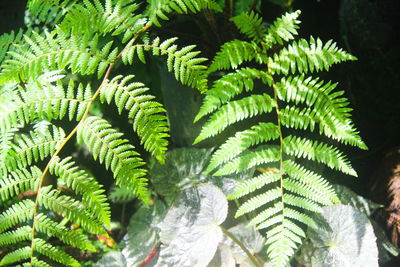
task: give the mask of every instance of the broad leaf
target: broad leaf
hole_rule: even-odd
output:
[[[206,184],[187,189],[182,194],[177,200],[161,224],[161,241],[162,243],[159,260],[157,266],[206,266],[212,259],[217,249],[218,243],[222,241],[223,235],[219,226],[226,218],[228,210],[228,204],[225,196],[220,189],[212,185]]]
[[[125,258],[121,253],[117,251],[113,251],[106,254],[96,263],[92,266],[95,267],[124,267],[128,266]]]
[[[126,234],[121,242],[124,247],[122,251],[122,254],[126,259],[128,266],[139,266],[153,250],[154,246],[157,246],[159,239],[159,230],[158,225],[164,217],[166,212],[166,208],[160,201],[156,201],[154,205],[150,207],[141,207],[131,218]]]
[[[314,246],[314,251],[312,259],[312,267],[324,266],[339,267],[378,267],[378,251],[376,243],[376,238],[371,224],[366,215],[362,213],[350,206],[340,205],[336,205],[323,208],[322,213],[315,218],[316,228],[310,228],[308,235]]]

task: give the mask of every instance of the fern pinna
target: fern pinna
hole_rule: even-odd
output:
[[[212,8],[216,4],[208,0],[152,0],[146,8],[132,0],[87,0],[83,1],[65,0],[29,0],[27,6],[32,20],[45,26],[42,31],[29,29],[0,37],[0,82],[1,86],[0,103],[0,129],[1,133],[0,186],[0,247],[10,246],[8,250],[2,250],[0,265],[47,266],[61,265],[80,266],[79,262],[66,252],[61,243],[83,250],[95,250],[86,233],[107,235],[104,226],[110,226],[110,207],[103,188],[87,170],[75,162],[71,156],[64,157],[59,153],[70,139],[76,135],[77,144],[86,146],[96,160],[113,173],[117,185],[134,194],[145,202],[149,199],[144,161],[135,149],[112,124],[91,110],[93,103],[115,105],[120,113],[125,109],[142,146],[159,161],[163,163],[168,143],[169,127],[163,106],[155,100],[145,85],[133,80],[133,75],[123,76],[118,74],[119,63],[134,65],[134,57],[144,62],[146,54],[165,57],[168,68],[181,83],[205,90],[205,73],[204,58],[199,57],[193,46],[178,48],[175,37],[162,41],[159,37],[150,38],[149,31],[153,25],[160,26],[161,21],[166,19],[169,12],[180,13],[197,12],[204,8]],[[57,176],[59,188],[42,182],[47,175]],[[75,122],[75,127],[71,130],[57,126],[59,120]],[[99,81],[95,87],[84,76]],[[65,186],[74,193],[64,194]],[[71,230],[73,225],[78,226],[77,230]]]
[[[320,134],[343,143],[366,149],[350,118],[348,102],[343,96],[343,91],[335,90],[337,84],[311,76],[314,72],[327,71],[334,64],[350,60],[356,60],[353,56],[340,49],[331,41],[324,43],[316,38],[293,40],[297,33],[300,11],[284,14],[267,28],[256,13],[243,13],[233,18],[233,22],[248,40],[235,40],[225,43],[215,57],[208,69],[209,73],[231,70],[213,83],[212,88],[208,91],[195,121],[205,116],[210,115],[195,143],[219,134],[229,126],[237,122],[263,114],[272,113],[277,117],[275,121],[259,123],[246,130],[236,132],[235,136],[228,138],[214,153],[208,167],[208,172],[212,172],[216,175],[226,175],[239,172],[255,166],[274,166],[267,168],[260,168],[261,174],[240,184],[230,199],[237,199],[247,196],[236,213],[237,217],[257,210],[257,215],[251,218],[250,225],[256,225],[266,233],[269,257],[275,266],[286,266],[305,235],[304,226],[313,226],[312,212],[319,212],[321,205],[329,205],[338,201],[334,191],[327,181],[318,174],[301,165],[304,159],[324,164],[333,169],[355,176],[356,173],[344,155],[336,148],[321,141],[313,140],[301,133],[302,130],[314,131],[317,127]],[[261,93],[255,93],[255,79],[264,85]],[[245,92],[250,92],[241,98],[237,98]]]

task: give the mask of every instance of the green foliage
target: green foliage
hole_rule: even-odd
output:
[[[118,186],[132,197],[148,202],[150,198],[143,158],[123,135],[122,131],[116,129],[103,115],[102,110],[108,104],[115,105],[121,117],[128,113],[127,119],[131,122],[139,144],[160,162],[164,163],[169,137],[169,126],[163,105],[158,103],[145,85],[137,81],[133,73],[127,73],[121,62],[127,65],[136,65],[138,59],[145,62],[147,56],[164,56],[168,68],[181,83],[195,87],[202,91],[206,90],[204,58],[200,57],[194,46],[178,47],[176,37],[162,42],[150,32],[153,24],[160,26],[170,12],[177,14],[195,13],[204,8],[217,9],[217,4],[208,0],[166,0],[152,1],[146,6],[142,1],[126,0],[96,0],[74,1],[47,0],[43,1],[29,0],[27,6],[28,26],[41,25],[36,29],[29,29],[2,35],[0,39],[0,187],[0,244],[8,249],[3,249],[0,265],[49,266],[56,264],[70,266],[81,266],[79,262],[67,254],[70,246],[83,250],[96,250],[87,234],[107,235],[104,226],[111,227],[111,215],[109,201],[104,189],[83,163],[77,160],[77,153],[65,154],[73,145],[80,146],[80,151],[90,152],[100,168],[111,171]]]
[[[252,167],[260,167],[261,174],[243,182],[236,187],[236,191],[228,199],[245,198],[236,213],[236,217],[246,214],[251,218],[250,224],[266,231],[267,254],[274,266],[285,266],[306,235],[305,226],[315,227],[315,222],[311,214],[321,212],[321,205],[329,205],[339,202],[333,189],[326,180],[316,173],[301,165],[306,160],[314,161],[353,176],[357,175],[346,157],[338,148],[323,141],[313,140],[310,134],[304,136],[304,131],[309,130],[313,132],[319,126],[319,134],[346,144],[367,149],[351,121],[347,99],[343,97],[343,91],[335,91],[337,84],[320,80],[307,74],[329,70],[332,65],[345,61],[355,60],[355,57],[340,49],[331,41],[324,43],[318,38],[294,40],[297,33],[300,12],[287,13],[277,20],[266,30],[261,18],[253,12],[241,14],[231,19],[238,28],[250,41],[235,40],[225,43],[215,57],[208,70],[210,73],[219,70],[233,70],[216,81],[207,93],[195,121],[210,114],[194,144],[222,133],[227,127],[246,119],[254,118],[260,122],[248,129],[236,132],[235,136],[231,137],[214,152],[206,171],[216,176],[240,172]],[[255,79],[261,82],[256,94]],[[271,122],[263,122],[267,117]]]

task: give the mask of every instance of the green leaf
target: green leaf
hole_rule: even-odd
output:
[[[206,266],[212,259],[217,249],[218,243],[222,241],[223,235],[221,229],[217,226],[225,221],[228,210],[228,204],[224,195],[217,187],[210,185],[201,185],[185,191],[170,210],[161,225],[161,240],[162,244],[158,264],[161,266]]]
[[[98,262],[93,265],[93,267],[126,267],[128,266],[126,260],[122,254],[120,254],[122,253],[117,251],[113,251],[104,255]]]
[[[160,201],[156,201],[154,205],[149,207],[143,206],[132,216],[126,234],[121,242],[122,246],[124,246],[122,253],[126,260],[128,266],[138,266],[139,263],[143,262],[157,244],[159,237],[159,229],[158,225],[164,218],[167,211],[165,205]]]
[[[366,216],[350,206],[340,205],[331,206],[323,208],[323,212],[315,218],[316,228],[310,228],[308,235],[315,248],[314,254],[312,258],[312,266],[352,267],[356,266],[363,267],[369,267],[378,266],[378,251],[376,243],[376,238],[371,224]]]

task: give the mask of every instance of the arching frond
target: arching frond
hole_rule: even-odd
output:
[[[197,57],[201,52],[192,50],[197,46],[193,45],[183,47],[179,49],[175,42],[178,38],[170,38],[160,43],[160,38],[156,38],[150,43],[140,43],[134,44],[130,42],[122,54],[122,59],[125,64],[132,64],[134,55],[137,54],[138,58],[144,63],[146,63],[144,52],[150,52],[156,56],[160,56],[167,55],[167,68],[169,72],[174,72],[176,80],[181,82],[182,84],[197,88],[201,91],[204,91],[206,86],[205,82],[205,66],[200,63],[205,62],[207,58]]]
[[[108,65],[114,61],[118,52],[117,48],[111,51],[112,41],[111,41],[100,47],[98,43],[98,35],[94,35],[90,33],[80,34],[71,29],[71,32],[64,32],[60,30],[51,33],[45,32],[43,37],[34,31],[32,37],[24,36],[24,40],[30,46],[15,45],[15,51],[9,51],[10,58],[4,61],[2,65],[2,71],[0,75],[0,84],[10,81],[25,81],[36,78],[46,72],[68,68],[74,73],[79,73],[83,75],[89,75],[97,72],[99,78],[103,75]]]
[[[54,189],[52,191],[51,186],[41,187],[38,197],[38,204],[60,215],[69,220],[73,223],[80,226],[85,230],[91,233],[101,234],[105,233],[105,229],[102,225],[102,222],[100,222],[90,215],[82,204],[78,201],[70,197],[65,195],[61,195],[61,191]]]
[[[133,129],[138,134],[141,139],[141,143],[144,144],[144,148],[150,152],[162,163],[165,159],[165,153],[168,143],[167,139],[169,136],[168,132],[169,130],[167,118],[164,114],[166,111],[160,103],[153,101],[155,97],[147,94],[149,88],[145,87],[144,84],[137,82],[129,82],[135,77],[131,75],[126,77],[121,80],[122,76],[117,76],[109,82],[105,84],[100,93],[100,98],[102,102],[106,101],[111,104],[113,98],[120,114],[124,108],[129,112],[128,117],[133,119]]]
[[[160,27],[161,25],[158,19],[168,20],[167,14],[173,12],[180,14],[186,14],[190,12],[196,13],[202,9],[212,9],[220,11],[220,7],[212,0],[149,0],[149,6],[147,7],[146,14],[154,24]]]
[[[63,21],[59,26],[62,29],[68,29],[73,27],[76,32],[84,33],[87,32],[96,32],[103,35],[110,33],[114,36],[118,35],[122,35],[122,43],[126,42],[141,30],[148,20],[141,14],[135,16],[135,12],[138,8],[139,4],[131,0],[120,0],[114,1],[110,0],[106,0],[103,5],[103,1],[93,0],[93,4],[91,1],[85,1],[81,4],[76,4],[68,10],[68,13]]]
[[[17,224],[20,223],[24,222],[33,218],[33,213],[34,203],[31,199],[26,199],[19,202],[15,203],[10,207],[6,210],[0,214],[0,233],[4,232],[6,230],[11,228]]]
[[[82,203],[90,214],[109,227],[111,221],[111,217],[109,204],[107,202],[107,198],[104,193],[105,191],[99,183],[85,171],[77,167],[70,157],[68,157],[62,160],[57,157],[52,161],[49,169],[50,173],[60,177],[60,182],[65,183],[69,188],[73,189],[76,194],[82,195]]]
[[[28,0],[27,7],[30,15],[36,19],[40,22],[46,24],[54,25],[60,22],[74,4],[78,2],[77,0]]]
[[[130,188],[137,194],[138,198],[148,202],[147,178],[143,178],[147,171],[141,168],[144,163],[132,145],[130,145],[126,139],[121,139],[123,134],[113,129],[107,121],[99,117],[93,116],[85,119],[77,131],[77,139],[80,144],[85,143],[92,153],[95,160],[98,158],[100,163],[104,163],[106,169],[110,168],[114,175],[117,184],[124,187]]]
[[[227,162],[231,160],[237,156],[251,147],[268,141],[277,139],[280,136],[278,126],[272,123],[264,123],[262,122],[257,125],[253,126],[248,130],[241,131],[236,133],[234,137],[229,138],[218,150],[214,152],[207,168],[207,172],[214,170],[217,166]]]
[[[229,125],[246,119],[255,115],[276,110],[264,118],[276,117],[269,122],[261,122],[249,129],[236,132],[235,136],[228,138],[213,154],[207,169],[208,173],[216,169],[213,175],[217,176],[240,172],[252,167],[261,167],[262,174],[238,184],[234,192],[228,199],[247,197],[237,210],[236,216],[258,214],[250,219],[250,225],[256,225],[258,229],[265,229],[268,248],[267,253],[274,266],[286,266],[305,236],[304,228],[315,224],[310,214],[321,211],[321,206],[337,203],[338,199],[328,181],[316,173],[303,167],[295,161],[302,159],[312,160],[356,177],[356,173],[343,153],[333,146],[318,141],[287,134],[283,128],[292,128],[291,132],[299,130],[313,130],[319,126],[319,133],[329,138],[364,149],[367,148],[352,123],[348,101],[343,95],[343,91],[335,91],[337,84],[305,76],[309,72],[328,70],[334,64],[356,58],[337,47],[331,40],[324,45],[319,39],[292,41],[297,33],[299,11],[287,13],[273,23],[266,32],[260,18],[253,13],[247,14],[243,13],[233,19],[241,32],[252,40],[248,42],[236,40],[224,44],[210,66],[209,72],[220,70],[235,69],[242,63],[253,60],[260,64],[259,68],[243,68],[227,74],[215,81],[212,88],[208,91],[195,121],[207,115],[211,114],[194,143],[196,143],[219,134]],[[255,79],[259,79],[266,88],[264,96],[254,94]],[[245,91],[246,97],[236,100]],[[291,42],[284,48],[285,42]],[[270,56],[270,50],[276,53]]]
[[[223,131],[225,128],[234,123],[240,121],[244,119],[253,117],[257,115],[266,113],[270,112],[275,105],[275,101],[267,94],[261,95],[253,95],[241,99],[236,101],[232,101],[225,105],[220,108],[217,112],[213,114],[210,118],[204,125],[198,137],[195,139],[194,144],[195,144],[205,139],[216,135]]]
[[[301,22],[297,18],[301,13],[300,9],[296,11],[291,13],[285,13],[282,17],[276,19],[273,24],[269,26],[268,33],[265,38],[265,43],[268,48],[277,43],[281,45],[283,44],[283,41],[289,41],[294,39],[297,34],[298,24]]]
[[[248,62],[254,60],[260,64],[265,63],[266,57],[260,49],[255,42],[250,42],[238,40],[233,40],[222,45],[220,51],[217,53],[208,69],[209,73],[219,70],[235,69],[244,62]]]
[[[24,192],[31,190],[35,191],[38,190],[40,179],[42,172],[38,167],[34,166],[30,168],[30,172],[28,169],[19,169],[10,172],[9,176],[4,176],[0,178],[0,197],[2,202],[12,198],[12,197]]]
[[[61,119],[68,114],[70,120],[75,119],[80,121],[92,96],[90,85],[84,86],[80,83],[76,89],[74,83],[71,79],[65,92],[60,80],[55,84],[46,80],[49,75],[42,75],[37,81],[27,84],[28,91],[20,91],[21,96],[15,95],[11,102],[7,103],[8,107],[5,111],[0,113],[0,129],[4,130],[16,127],[22,127],[37,120],[42,120]],[[55,76],[59,79],[63,76]],[[59,73],[60,72],[54,72],[50,74]]]
[[[249,14],[244,12],[232,18],[231,21],[233,21],[240,32],[248,37],[253,39],[257,42],[262,42],[267,31],[266,27],[263,23],[262,18],[256,13],[252,11]]]
[[[274,54],[273,59],[272,57],[268,58],[268,65],[271,72],[274,73],[287,75],[291,72],[293,74],[297,71],[300,73],[307,73],[316,71],[316,72],[324,70],[328,71],[331,66],[338,63],[350,60],[356,60],[356,58],[336,46],[336,43],[330,40],[323,45],[322,41],[318,38],[315,40],[312,36],[309,41],[301,39],[297,42],[295,41],[286,48],[283,48],[278,54]]]
[[[43,160],[50,155],[52,155],[62,142],[64,140],[65,136],[64,130],[60,127],[53,126],[50,131],[49,126],[41,130],[32,131],[27,135],[23,134],[19,135],[15,135],[14,140],[12,144],[12,150],[9,152],[10,154],[4,164],[10,170],[17,168],[23,168],[29,165],[40,160]]]
[[[253,68],[249,68],[245,67],[240,69],[235,70],[235,72],[225,75],[219,79],[215,81],[211,89],[206,92],[206,95],[203,101],[203,104],[195,118],[194,122],[196,122],[201,118],[211,113],[231,99],[236,96],[243,92],[243,90],[252,91],[254,87],[253,79],[261,79],[263,83],[271,85],[272,83],[272,77],[269,73],[259,70]]]

